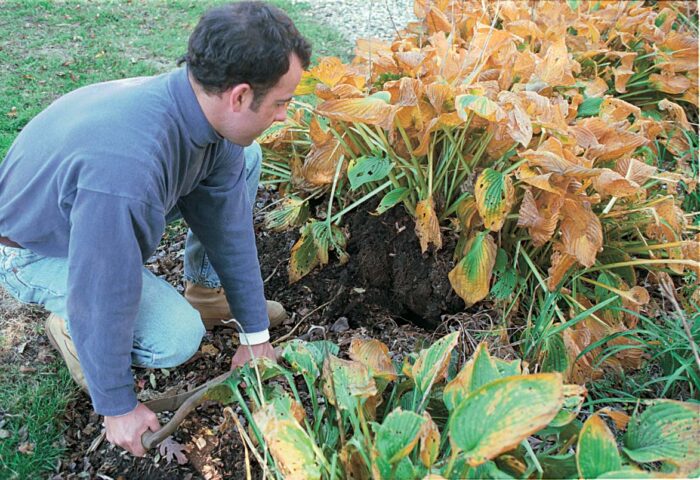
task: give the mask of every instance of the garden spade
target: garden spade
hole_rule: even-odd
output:
[[[142,444],[147,451],[156,446],[173,433],[187,416],[198,406],[204,402],[210,400],[218,401],[225,404],[232,402],[231,391],[235,386],[237,375],[235,371],[225,373],[187,392],[159,397],[144,403],[149,409],[156,413],[164,411],[174,411],[175,413],[171,420],[156,431],[147,430],[142,436]],[[232,382],[227,380],[232,377]]]

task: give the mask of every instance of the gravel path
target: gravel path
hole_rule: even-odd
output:
[[[326,22],[336,29],[354,46],[356,38],[381,38],[390,40],[395,37],[397,29],[403,29],[408,22],[415,20],[413,9],[413,0],[293,0],[294,3],[301,3],[310,5],[308,15],[318,21]]]

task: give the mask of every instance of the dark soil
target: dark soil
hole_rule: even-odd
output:
[[[273,340],[297,337],[308,339],[326,338],[339,344],[344,352],[353,337],[372,337],[383,341],[397,359],[415,350],[431,337],[445,334],[445,328],[437,328],[443,314],[458,312],[464,304],[450,289],[447,274],[452,267],[450,239],[445,239],[448,244],[442,251],[422,254],[415,234],[413,221],[398,208],[378,218],[363,213],[349,216],[344,223],[350,236],[347,248],[350,262],[342,267],[334,258],[325,268],[313,272],[295,284],[288,285],[287,267],[289,253],[299,232],[273,233],[258,229],[258,251],[268,298],[282,302],[290,314],[289,321],[272,333]],[[67,457],[58,467],[55,478],[115,478],[136,479],[245,478],[246,465],[243,446],[235,428],[224,420],[223,406],[214,404],[202,406],[185,421],[173,437],[186,448],[187,463],[168,462],[157,450],[150,451],[145,458],[136,458],[104,441],[100,418],[92,412],[89,398],[81,392],[68,409],[65,420],[68,427],[64,437]],[[145,400],[161,394],[185,391],[228,370],[235,346],[232,329],[219,329],[207,334],[198,353],[186,365],[170,370],[135,370],[139,399]],[[184,227],[168,232],[158,251],[146,265],[181,290]],[[251,458],[254,478],[259,478],[261,472]],[[162,424],[172,414],[159,414]],[[485,326],[492,321],[486,316]]]
[[[346,317],[352,327],[371,325],[376,318],[390,317],[399,321],[408,321],[431,330],[441,323],[441,315],[456,313],[464,308],[464,302],[453,292],[447,276],[454,264],[451,258],[455,240],[448,238],[446,247],[439,251],[421,254],[419,243],[414,231],[414,221],[401,209],[397,208],[377,217],[362,211],[350,215],[345,222],[349,238],[347,250],[351,260],[344,266],[334,262],[322,269],[313,272],[295,284],[289,285],[286,268],[288,253],[298,237],[296,232],[274,235],[263,234],[259,246],[259,252],[264,278],[269,278],[266,288],[267,295],[294,308],[308,296],[318,305],[327,303],[324,316],[332,318]]]

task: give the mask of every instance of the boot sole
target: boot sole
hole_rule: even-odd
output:
[[[52,346],[61,356],[67,368],[67,363],[65,359],[62,351],[59,347],[56,339],[51,331],[48,327],[48,320],[45,326],[45,332],[49,341]],[[74,377],[72,373],[68,367],[68,370],[71,378],[78,387],[85,392],[88,393],[87,386],[82,384],[77,380]]]

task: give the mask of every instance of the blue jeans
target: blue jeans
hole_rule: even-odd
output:
[[[144,267],[142,273],[142,293],[135,325],[132,362],[135,366],[151,368],[168,368],[182,364],[192,356],[198,349],[205,330],[199,314],[170,284],[154,275]],[[67,291],[68,267],[67,258],[46,257],[25,249],[0,246],[0,285],[21,302],[42,305],[48,310],[65,319],[70,332],[70,319],[67,313],[66,295]],[[220,287],[220,282],[209,262],[202,245],[192,232],[188,231],[185,252],[185,278],[190,281],[212,287]],[[245,149],[246,171],[246,181],[252,206],[254,201],[260,176],[262,155],[259,145],[255,143]],[[172,212],[167,216],[170,221],[180,217],[178,212]]]

